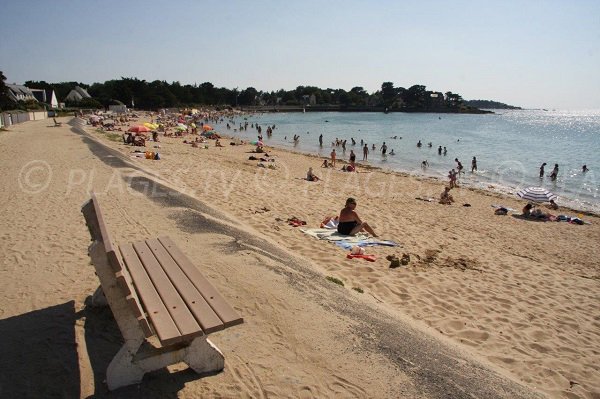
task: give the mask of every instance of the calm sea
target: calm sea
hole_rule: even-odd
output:
[[[460,180],[465,184],[495,190],[514,195],[519,188],[541,185],[559,196],[558,204],[600,213],[600,110],[582,111],[557,111],[531,110],[501,111],[487,115],[379,113],[272,113],[247,116],[247,122],[261,125],[265,144],[292,149],[299,152],[329,156],[334,139],[347,140],[345,154],[340,146],[335,148],[339,159],[347,159],[352,148],[357,155],[357,160],[362,160],[361,139],[371,147],[374,143],[378,150],[369,152],[369,163],[374,166],[420,175],[432,176],[447,180],[448,171],[456,166],[455,158],[461,161],[467,173]],[[256,130],[249,126],[248,131],[236,134],[240,138],[256,140]],[[559,164],[559,173],[556,182],[548,177],[555,164]],[[544,178],[539,179],[539,168],[543,161],[547,163]],[[471,159],[477,157],[478,172],[471,173]],[[276,125],[273,135],[269,139],[265,132],[268,125]],[[380,148],[384,141],[388,146],[388,156],[382,156]],[[447,147],[447,155],[438,155],[438,146]],[[429,168],[422,170],[421,162],[428,160]],[[318,137],[323,134],[323,147],[319,148]],[[297,144],[292,141],[294,135],[301,136]],[[581,173],[584,163],[590,170],[586,173]],[[356,140],[357,145],[351,146],[351,137]],[[392,148],[396,155],[389,155]],[[420,139],[422,147],[416,147]]]

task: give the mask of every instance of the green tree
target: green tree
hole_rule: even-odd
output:
[[[259,93],[256,89],[252,87],[248,87],[248,88],[240,92],[238,99],[238,104],[241,105],[254,105],[259,94]]]
[[[428,99],[426,96],[426,86],[422,85],[414,85],[410,87],[410,88],[403,92],[403,96],[402,98],[405,103],[405,107],[412,109],[421,109],[427,105]]]
[[[369,97],[368,93],[365,91],[363,87],[353,87],[348,94],[352,105],[363,105],[361,106],[367,105]]]
[[[5,82],[6,78],[2,71],[0,71],[0,110],[6,110],[15,108],[15,104],[10,98],[8,92],[8,88]]]
[[[397,89],[393,86],[395,85],[391,82],[384,82],[381,87],[381,94],[384,106],[388,108],[392,108],[392,107],[396,101],[398,93]]]
[[[458,107],[463,103],[463,99],[459,94],[453,93],[449,91],[445,93],[445,100],[446,106],[453,108]]]

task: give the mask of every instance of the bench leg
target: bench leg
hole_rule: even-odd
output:
[[[185,350],[184,360],[196,373],[201,374],[211,372],[215,372],[223,370],[224,366],[224,357],[220,350],[209,340],[204,336],[196,338]]]
[[[106,379],[109,390],[113,390],[123,386],[139,383],[141,382],[146,371],[138,364],[133,360],[135,353],[142,343],[140,342],[135,345],[136,343],[124,344],[108,366]],[[135,347],[136,350],[131,350]]]
[[[108,306],[108,302],[106,297],[103,291],[101,286],[99,286],[93,294],[90,301],[90,306],[95,307],[104,307]]]

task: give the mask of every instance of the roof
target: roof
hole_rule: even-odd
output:
[[[91,97],[87,91],[83,88],[79,86],[75,86],[75,88],[71,90],[67,96],[66,95],[65,100],[71,100],[78,101],[84,98],[91,98]]]
[[[33,95],[30,89],[23,85],[10,84],[6,84],[7,87],[15,94],[19,94],[27,96],[33,96]]]
[[[36,99],[30,89],[25,86],[21,85],[11,84],[5,84],[8,89],[8,96],[14,101],[27,100],[31,99],[36,100]]]

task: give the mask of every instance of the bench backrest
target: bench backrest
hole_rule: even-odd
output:
[[[91,199],[82,206],[82,212],[86,221],[92,240],[103,244],[109,264],[115,273],[115,277],[120,287],[125,298],[130,305],[143,330],[146,337],[154,335],[138,297],[135,291],[131,277],[126,269],[120,259],[120,254],[114,245],[108,230],[100,207],[100,203],[95,193],[91,193]]]

